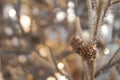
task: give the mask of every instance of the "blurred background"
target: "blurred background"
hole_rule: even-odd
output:
[[[88,16],[86,4],[85,0],[0,0],[0,80],[86,80],[86,74],[81,57],[74,52],[71,47],[69,42],[70,38],[78,32],[78,27],[82,28],[81,34],[80,34],[84,40],[89,40],[90,35],[88,29]],[[120,44],[120,3],[116,3],[118,4],[112,5],[112,6],[108,12],[104,20],[105,20],[100,32],[100,38],[99,36],[100,41],[97,45],[99,53],[97,56],[97,66],[96,70],[99,71],[100,68],[107,64],[107,63],[114,54],[115,52],[118,48]],[[120,54],[113,59],[112,63],[115,63],[111,66],[106,67],[95,76],[96,80],[120,80],[120,61],[118,61],[120,58]],[[80,20],[77,19],[80,18]],[[78,24],[81,23],[80,25]]]

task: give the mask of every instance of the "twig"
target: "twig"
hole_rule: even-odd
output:
[[[93,23],[93,16],[92,12],[93,14],[92,9],[92,1],[90,0],[86,0],[86,4],[88,9],[88,13],[89,25],[90,29],[93,25],[92,26]]]
[[[95,61],[87,61],[88,69],[89,67],[88,72],[88,80],[94,80],[95,70],[95,65],[96,67]]]
[[[117,55],[118,55],[120,51],[120,46],[109,61],[108,64],[109,65],[110,65],[112,61],[116,56]]]
[[[49,67],[54,70],[56,68],[52,65],[49,65],[49,62],[42,58],[37,54],[39,54],[37,50],[33,50],[35,51],[35,53],[29,54],[28,57],[30,56],[34,56],[37,60],[41,61],[41,62]]]
[[[65,74],[58,69],[56,59],[53,54],[52,50],[49,46],[50,52],[50,54],[54,64],[56,69],[60,74],[65,76],[66,77],[70,80],[72,80],[72,77]]]
[[[82,60],[83,70],[84,68],[83,72],[84,70],[84,80],[90,80],[88,78],[87,67],[86,63]]]
[[[93,23],[93,14],[92,5],[92,1],[90,0],[86,0],[86,4],[88,9],[88,16],[89,28],[90,32],[92,28],[94,26]]]
[[[70,50],[65,50],[67,51],[63,51],[62,53],[55,56],[58,60],[61,60],[69,56],[70,54],[71,56],[74,51]]]
[[[2,65],[1,58],[1,54],[0,56],[0,72],[2,69]]]
[[[112,4],[120,3],[120,0],[112,0]]]
[[[106,14],[108,9],[111,4],[111,0],[105,1],[107,0],[101,0],[99,3],[97,17],[97,21],[95,26],[95,30],[93,36],[94,43],[97,39],[97,35],[99,31],[101,26],[102,26],[103,20]]]
[[[0,80],[5,80],[3,79],[2,68],[2,59],[0,54]]]
[[[99,76],[99,75],[104,73],[105,72],[110,71],[108,70],[117,64],[119,64],[120,63],[120,59],[118,59],[118,60],[114,62],[109,65],[106,65],[104,66],[95,73],[95,78]]]
[[[82,31],[80,21],[80,17],[76,17],[75,22],[76,34],[80,36],[81,38]]]
[[[99,8],[98,10],[99,6],[99,1],[97,0],[92,0],[93,5],[93,9],[95,13],[93,17],[94,21],[94,22],[93,28],[91,28],[90,32],[91,30],[91,35],[93,35],[94,29],[96,28],[94,28],[96,24],[95,24],[97,21],[98,16],[98,12]],[[91,40],[92,39],[95,37],[91,36]]]
[[[93,0],[93,8],[95,11],[97,15],[98,12],[98,3],[100,3],[96,0]]]
[[[22,1],[21,0],[17,0],[16,10],[17,12],[17,19],[19,26],[20,24],[20,29],[23,34],[24,32],[24,31],[21,24],[20,23],[20,11],[22,3]]]
[[[88,79],[90,80],[94,80],[95,67],[96,59],[97,49],[95,45],[92,41],[90,42],[83,41],[80,37],[76,36],[72,38],[71,41],[71,46],[72,46],[74,51],[75,51],[81,56],[83,60],[87,62],[88,70]]]

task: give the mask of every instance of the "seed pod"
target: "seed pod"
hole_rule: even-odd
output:
[[[82,58],[83,60],[87,61],[88,60],[92,60],[92,61],[96,59],[97,49],[93,42],[92,41],[86,42],[81,39],[77,36],[75,38],[74,36],[71,40],[71,46],[72,46],[74,51],[78,53]]]

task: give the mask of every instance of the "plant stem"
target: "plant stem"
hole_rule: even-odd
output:
[[[108,65],[110,65],[114,58],[118,55],[120,51],[120,46],[111,58],[108,63]]]
[[[56,59],[54,55],[53,56],[53,52],[51,48],[49,46],[50,52],[50,54],[52,59],[55,66],[56,70],[57,71],[62,75],[63,75],[69,79],[70,80],[72,80],[72,78],[69,74],[69,76],[65,74],[58,69]]]
[[[102,74],[106,72],[110,70],[108,69],[110,69],[114,66],[118,64],[120,64],[120,59],[119,59],[115,61],[109,65],[107,64],[105,65],[95,73],[95,78],[96,78],[101,74]]]
[[[96,65],[95,67],[95,61],[89,60],[91,61],[87,61],[88,69],[88,80],[94,80],[95,70]]]

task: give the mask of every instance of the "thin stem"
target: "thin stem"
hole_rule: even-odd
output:
[[[90,0],[86,0],[86,2],[88,10],[88,14],[89,26],[91,29],[93,21],[93,17],[92,12],[93,14],[92,9],[92,1]]]
[[[80,21],[80,17],[76,17],[75,22],[76,34],[80,36],[81,38],[82,31]]]
[[[50,54],[54,64],[56,69],[60,74],[65,76],[70,80],[72,80],[72,77],[65,74],[58,69],[56,60],[55,56],[54,56],[51,48],[49,46],[50,52]]]
[[[112,61],[116,56],[117,55],[118,55],[120,51],[120,46],[109,61],[108,64],[109,65],[110,65]]]
[[[20,11],[22,3],[22,1],[21,0],[17,0],[17,4],[16,8],[17,14],[17,18],[18,24],[21,26],[19,27],[22,33],[24,33],[24,31],[21,24],[20,23]]]
[[[84,80],[90,80],[88,78],[87,69],[86,71],[87,66],[85,62],[82,60],[83,70],[84,68],[83,72],[84,70]]]
[[[99,76],[99,75],[104,73],[105,72],[110,71],[108,70],[117,64],[119,64],[120,63],[120,59],[117,60],[109,65],[106,65],[104,66],[95,73],[95,78]]]
[[[97,39],[97,35],[99,31],[101,26],[102,26],[103,20],[106,14],[108,9],[111,4],[111,0],[107,0],[109,1],[107,2],[100,1],[99,6],[99,10],[97,16],[97,21],[95,26],[95,30],[93,36],[94,43]]]
[[[62,53],[55,56],[58,60],[61,60],[67,57],[68,56],[72,55],[74,52],[75,51],[70,50],[66,50],[62,52],[60,52]]]
[[[0,72],[2,69],[2,59],[0,54]]]
[[[88,80],[94,80],[95,70],[95,61],[87,61],[88,67]]]
[[[0,54],[0,80],[5,80],[3,79],[2,68],[2,59]]]
[[[120,0],[112,0],[112,4],[120,3]]]
[[[86,0],[86,4],[88,9],[88,15],[89,27],[90,32],[93,26],[93,14],[92,5],[92,1],[90,0]]]

